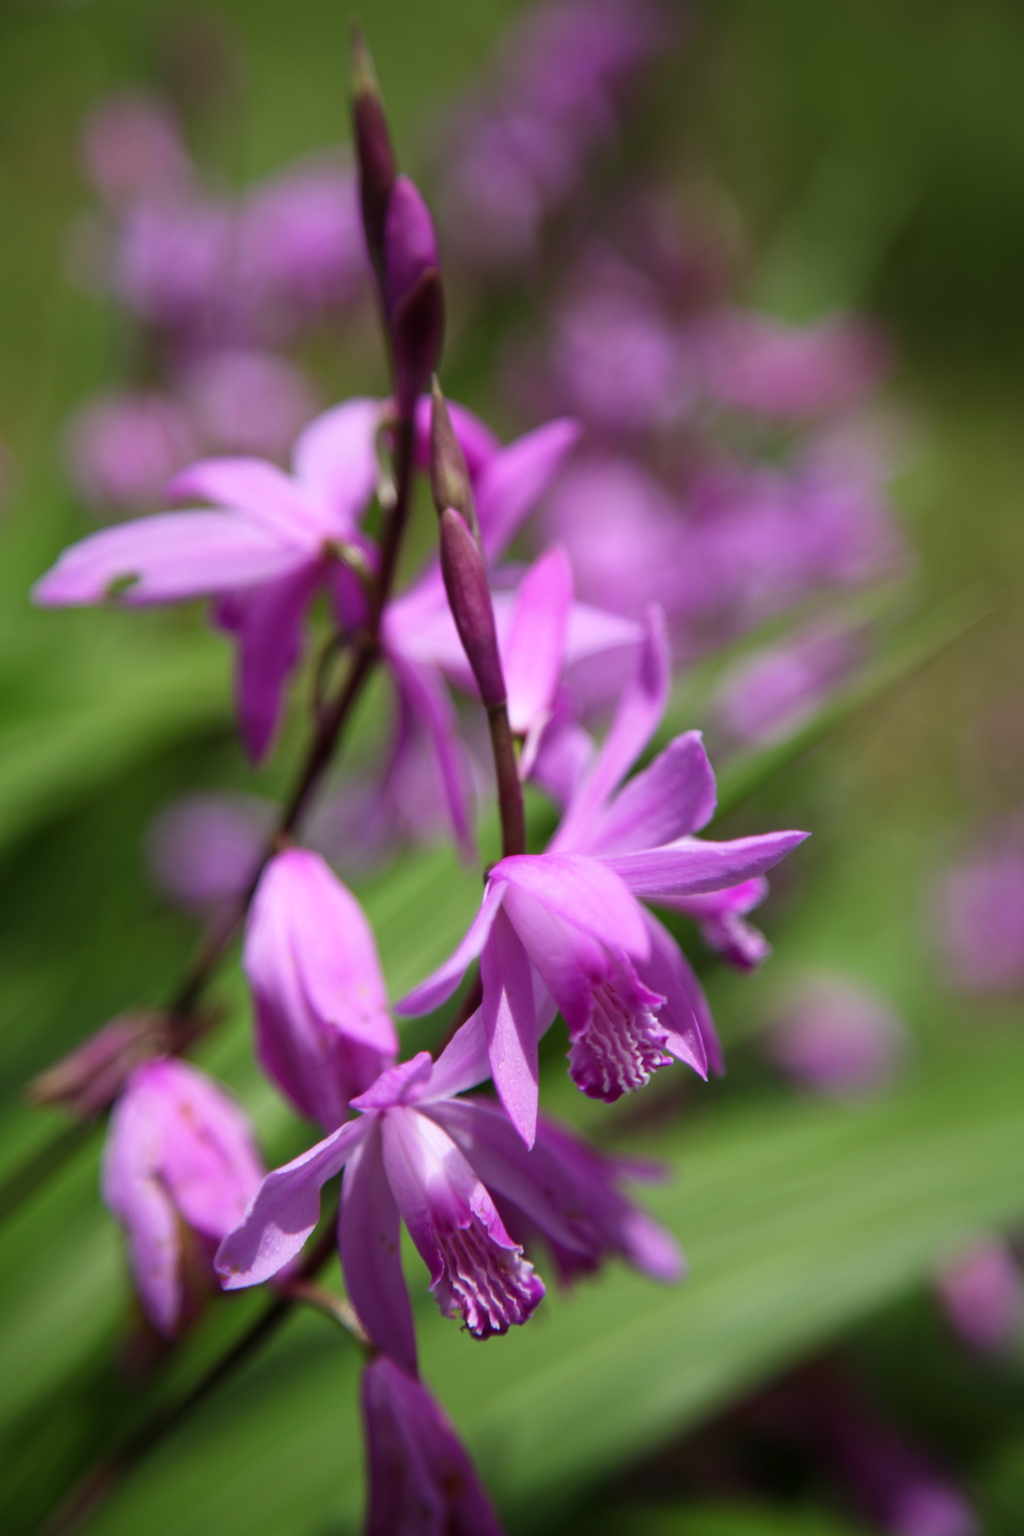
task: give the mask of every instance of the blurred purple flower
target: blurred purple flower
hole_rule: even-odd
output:
[[[946,964],[956,985],[968,991],[1000,993],[1018,990],[1024,983],[1024,824],[1015,818],[1004,829],[1001,839],[975,851],[945,873],[940,882],[934,902],[938,934]]]
[[[173,900],[189,907],[205,908],[242,895],[258,868],[275,815],[274,803],[254,796],[230,793],[191,794],[173,801],[158,814],[147,831],[145,844],[146,862],[156,887]]]
[[[503,42],[490,87],[455,110],[446,133],[441,202],[444,228],[457,257],[480,268],[516,266],[535,257],[544,217],[572,191],[594,150],[615,132],[619,97],[632,78],[678,31],[678,20],[656,0],[557,0],[532,7]]]
[[[995,1234],[976,1240],[948,1257],[938,1270],[934,1282],[936,1294],[952,1327],[974,1349],[997,1352],[1008,1347],[1018,1335],[1024,1306],[1024,1286],[1018,1264],[1009,1246]]]
[[[103,200],[114,208],[147,196],[181,190],[189,186],[193,175],[192,165],[174,114],[161,101],[141,93],[127,92],[106,98],[89,112],[82,129],[80,153],[86,175]]]
[[[252,454],[278,460],[285,460],[301,428],[316,414],[317,400],[311,383],[298,367],[281,356],[262,351],[238,349],[211,352],[185,368],[178,376],[177,384],[188,403],[206,444],[218,452]]]
[[[217,1287],[212,1262],[218,1242],[240,1222],[264,1175],[247,1117],[231,1097],[195,1067],[174,1058],[162,1058],[140,1065],[131,1073],[113,1111],[104,1152],[102,1197],[126,1231],[131,1264],[142,1306],[158,1330],[170,1338],[188,1324],[208,1290]]]
[[[345,1119],[350,1101],[365,1090],[394,1059],[398,1049],[397,1036],[387,1008],[386,992],[373,934],[358,902],[316,853],[294,847],[276,855],[265,868],[249,910],[242,963],[254,998],[258,1059],[265,1072],[300,1113],[332,1131]]]
[[[795,1081],[825,1095],[841,1098],[877,1090],[889,1082],[905,1062],[910,1042],[905,1026],[883,1000],[855,983],[837,978],[824,978],[808,983],[797,992],[764,1036],[763,1047],[770,1060]]]
[[[114,294],[147,324],[205,346],[240,340],[238,314],[240,294],[232,280],[236,246],[236,220],[231,204],[198,192],[175,193],[141,198],[127,209],[118,229],[112,281]]]
[[[865,322],[837,314],[807,327],[791,326],[770,317],[740,310],[726,310],[707,318],[701,326],[700,338],[706,390],[721,403],[754,414],[782,421],[800,420],[835,412],[880,383],[888,367],[889,351],[880,335]]]
[[[851,674],[862,658],[863,646],[859,636],[851,630],[818,623],[786,638],[782,643],[746,656],[726,671],[714,700],[714,719],[730,741],[743,746],[762,745],[789,736],[818,710],[832,690]]]
[[[96,397],[77,409],[66,430],[66,452],[73,483],[85,502],[97,513],[117,515],[152,509],[161,501],[168,480],[194,458],[199,449],[199,439],[190,413],[180,401],[167,394],[122,392]]]
[[[361,1402],[367,1453],[368,1509],[364,1536],[479,1536],[502,1536],[500,1526],[474,1468],[451,1423],[424,1386],[385,1355],[378,1355],[364,1368]]]

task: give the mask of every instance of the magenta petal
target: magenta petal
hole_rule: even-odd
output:
[[[167,497],[174,501],[198,498],[220,508],[240,514],[269,533],[298,548],[312,549],[323,536],[323,522],[294,480],[276,465],[254,457],[233,457],[198,461],[175,475],[166,487]]]
[[[221,512],[187,511],[152,515],[102,530],[68,548],[33,588],[33,600],[45,607],[99,604],[113,595],[123,605],[136,606],[176,602],[232,589],[256,586],[293,571],[308,558],[301,549],[289,546],[251,520]]]
[[[378,479],[376,436],[382,413],[381,403],[370,398],[353,398],[321,415],[306,427],[297,440],[293,452],[293,468],[296,476],[338,535],[343,536],[354,529],[373,497]]]
[[[454,708],[439,674],[429,667],[416,664],[392,652],[388,658],[395,678],[410,710],[425,731],[433,749],[456,839],[463,857],[469,862],[475,856],[475,846],[469,811],[470,794],[468,769]]]
[[[373,1343],[415,1376],[417,1369],[416,1341],[409,1296],[402,1270],[400,1242],[400,1216],[383,1164],[380,1119],[375,1116],[364,1141],[350,1160],[343,1179],[339,1232],[341,1258],[347,1291],[358,1316]]]
[[[810,835],[797,830],[759,835],[720,843],[688,837],[662,848],[611,856],[604,860],[608,868],[617,872],[634,895],[651,899],[707,892],[738,884],[771,868]]]
[[[706,825],[715,811],[716,793],[714,776],[699,732],[691,731],[674,739],[649,767],[628,781],[597,821],[587,847],[589,852],[605,855],[663,846]]]
[[[434,1064],[426,1090],[417,1101],[421,1103],[431,1102],[461,1093],[487,1080],[491,1075],[487,1034],[484,1027],[482,1010],[478,1008],[455,1033]]]
[[[546,716],[552,708],[564,660],[569,612],[573,595],[572,569],[565,551],[558,545],[544,554],[525,575],[517,592],[508,633],[502,648],[502,663],[506,687],[510,725],[516,734],[525,734],[537,720]]]
[[[570,722],[563,725],[551,724],[543,734],[529,776],[563,809],[569,804],[582,781],[594,753],[594,740],[582,726]]]
[[[485,552],[492,563],[498,559],[516,534],[521,523],[551,486],[580,435],[580,424],[568,418],[551,422],[525,435],[493,455],[484,466],[477,483],[477,510]]]
[[[364,1536],[502,1536],[501,1527],[472,1464],[453,1427],[422,1384],[400,1370],[390,1359],[383,1355],[371,1361],[363,1374],[362,1402],[367,1444],[369,1504]]]
[[[503,897],[503,885],[489,881],[482,904],[463,940],[451,957],[428,978],[395,1005],[396,1011],[405,1015],[414,1016],[430,1013],[448,998],[455,990],[470,963],[481,953]]]
[[[261,1283],[277,1273],[302,1247],[319,1221],[321,1186],[338,1173],[366,1135],[372,1121],[362,1118],[349,1122],[291,1162],[271,1172],[263,1182],[242,1223],[222,1241],[215,1264],[225,1290]]]
[[[640,649],[634,676],[622,695],[610,730],[581,784],[551,845],[552,849],[572,849],[586,847],[594,819],[654,734],[664,712],[671,680],[671,668],[664,616],[659,608],[652,606],[647,615],[645,637]]]
[[[649,940],[642,911],[608,863],[574,853],[549,853],[540,855],[520,855],[502,859],[492,869],[492,882],[506,881],[566,921],[612,948],[637,956],[646,956],[649,951]]]
[[[104,1203],[125,1229],[132,1272],[144,1309],[161,1333],[170,1338],[176,1330],[182,1308],[180,1221],[159,1176],[161,1127],[144,1104],[134,1103],[126,1095],[115,1105],[104,1151],[102,1183]]]
[[[236,702],[245,746],[253,761],[261,760],[271,742],[279,718],[284,687],[302,652],[302,621],[321,580],[323,569],[319,560],[306,563],[290,573],[236,598],[234,615],[239,648],[236,677]]]
[[[666,1050],[692,1067],[705,1080],[708,1070],[708,1052],[705,1039],[705,1026],[710,1024],[710,1013],[696,977],[671,934],[648,912],[647,920],[652,942],[650,959],[637,964],[637,971],[642,983],[666,999],[658,1013],[658,1022],[667,1031]],[[712,1036],[717,1055],[717,1044],[712,1027]]]
[[[353,1107],[361,1111],[385,1109],[419,1100],[431,1081],[433,1063],[429,1052],[421,1051],[409,1060],[388,1068],[381,1073],[373,1084],[353,1102]]]
[[[534,1145],[538,1104],[538,1023],[534,998],[534,985],[529,958],[506,913],[499,910],[481,958],[482,1012],[494,1085],[508,1116],[528,1147]]]

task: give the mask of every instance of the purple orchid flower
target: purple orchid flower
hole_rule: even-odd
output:
[[[697,922],[703,939],[710,947],[719,952],[726,963],[741,971],[753,971],[771,954],[771,946],[761,931],[745,920],[746,914],[765,900],[769,887],[767,879],[759,876],[722,890],[685,897],[664,899],[662,904],[686,915]]]
[[[435,1064],[426,1051],[386,1072],[351,1106],[360,1113],[308,1152],[268,1176],[240,1226],[223,1242],[216,1261],[226,1289],[260,1283],[276,1273],[297,1253],[318,1223],[320,1188],[345,1166],[338,1243],[349,1295],[372,1341],[407,1371],[416,1371],[415,1341],[409,1300],[399,1260],[399,1221],[403,1219],[431,1274],[431,1288],[444,1316],[461,1316],[468,1331],[482,1339],[528,1320],[545,1290],[495,1204],[513,1210],[512,1221],[542,1235],[555,1251],[579,1256],[564,1263],[565,1272],[591,1267],[603,1253],[616,1249],[656,1279],[678,1279],[682,1262],[672,1239],[626,1202],[615,1187],[619,1169],[602,1169],[578,1153],[564,1157],[558,1129],[548,1129],[528,1151],[502,1109],[493,1103],[455,1097],[486,1079],[490,1071],[484,1037],[473,1020],[461,1028]]]
[[[480,957],[483,994],[480,1022],[486,1032],[495,1086],[513,1122],[530,1146],[535,1136],[538,1092],[537,1043],[558,1009],[566,1019],[570,1037],[570,1076],[585,1093],[611,1102],[646,1083],[653,1072],[676,1056],[704,1075],[720,1058],[706,1003],[674,940],[639,901],[691,896],[724,889],[759,876],[805,839],[803,832],[781,832],[716,844],[691,835],[709,822],[715,806],[714,776],[697,732],[677,737],[646,770],[619,790],[623,777],[650,739],[664,710],[671,672],[661,614],[652,612],[634,680],[625,692],[605,743],[583,775],[547,853],[504,858],[491,868],[481,910],[454,955],[397,1006],[402,1013],[429,1013],[452,994],[472,959]]]
[[[934,1279],[935,1293],[952,1327],[971,1348],[984,1352],[997,1353],[1007,1350],[1019,1334],[1024,1305],[1024,1287],[1018,1262],[1011,1247],[996,1233],[987,1233],[945,1258]]]
[[[174,496],[196,495],[213,503],[216,509],[167,512],[99,532],[69,548],[34,588],[34,599],[45,606],[94,605],[114,596],[127,606],[159,605],[199,597],[215,598],[217,622],[238,637],[239,655],[236,690],[243,735],[250,753],[258,759],[267,749],[278,718],[284,683],[300,652],[303,616],[319,587],[330,584],[341,607],[353,604],[355,581],[335,557],[338,544],[363,541],[357,525],[378,481],[374,441],[382,410],[376,401],[357,398],[332,409],[309,425],[295,444],[292,476],[263,460],[242,458],[204,460],[179,475],[170,488]]]
[[[377,1355],[364,1370],[361,1401],[367,1450],[368,1509],[364,1536],[493,1536],[501,1536],[501,1527],[469,1457],[448,1418],[424,1386],[385,1355]]]
[[[120,391],[95,396],[75,410],[66,429],[65,449],[67,465],[74,487],[90,509],[106,520],[158,506],[168,479],[194,458],[201,445],[194,422],[186,406],[171,395],[156,392]]]
[[[350,1100],[367,1089],[398,1054],[397,1036],[387,1008],[386,992],[373,934],[360,905],[318,854],[294,847],[275,856],[263,872],[251,906],[246,929],[243,964],[255,1001],[258,1060],[266,1073],[301,1114],[333,1131],[345,1118]]]
[[[263,1169],[246,1115],[227,1093],[194,1067],[176,1058],[159,1058],[134,1068],[113,1110],[104,1155],[102,1183],[104,1201],[126,1230],[131,1264],[141,1304],[158,1331],[171,1338],[193,1317],[205,1291],[216,1287],[213,1259],[217,1244],[235,1227],[261,1184]]]

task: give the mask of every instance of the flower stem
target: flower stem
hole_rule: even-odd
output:
[[[508,716],[507,705],[504,701],[490,707],[487,712],[497,783],[499,812],[501,821],[503,858],[526,852],[525,812],[514,742]]]

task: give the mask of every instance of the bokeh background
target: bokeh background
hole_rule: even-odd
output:
[[[574,1103],[554,1056],[544,1094],[603,1140],[669,1156],[676,1173],[651,1203],[684,1241],[692,1277],[671,1295],[618,1271],[549,1306],[522,1335],[478,1347],[423,1307],[425,1373],[463,1431],[511,1530],[733,1536],[905,1529],[905,1536],[954,1536],[969,1525],[895,1525],[865,1506],[866,1484],[925,1474],[961,1495],[980,1531],[1005,1536],[1024,1530],[1024,1356],[1017,1333],[1013,1237],[1024,1230],[1024,867],[1016,859],[1024,794],[1021,605],[1024,565],[1024,11],[1010,0],[706,0],[679,14],[688,36],[644,75],[616,132],[595,154],[576,219],[598,218],[602,197],[652,174],[713,230],[735,300],[795,323],[852,308],[879,323],[894,361],[878,403],[894,465],[890,494],[913,564],[853,614],[872,627],[863,666],[770,746],[733,755],[725,835],[796,824],[815,838],[778,880],[762,918],[776,955],[756,976],[738,977],[701,959],[731,1068],[723,1083],[657,1085],[643,1114]],[[346,10],[323,0],[228,0],[201,8],[138,0],[7,0],[0,20],[0,1175],[13,1175],[68,1125],[59,1111],[26,1107],[24,1084],[108,1017],[165,994],[195,941],[199,922],[154,877],[153,818],[194,789],[274,796],[302,742],[297,723],[267,770],[248,769],[232,732],[228,650],[196,614],[38,613],[27,590],[64,544],[96,524],[68,475],[67,422],[86,397],[146,376],[132,324],[88,283],[90,192],[78,158],[82,121],[101,98],[127,87],[160,93],[183,113],[191,149],[214,184],[240,188],[346,136]],[[252,1297],[226,1303],[174,1357],[140,1383],[122,1365],[128,1283],[117,1234],[96,1199],[99,1136],[93,1133],[0,1229],[0,1434],[6,1531],[31,1531],[93,1459],[157,1404],[171,1400],[254,1314]],[[100,1533],[338,1536],[359,1526],[361,1475],[353,1351],[318,1318],[303,1316],[126,1479],[89,1527]],[[436,193],[445,116],[522,8],[489,0],[367,0],[361,8],[404,163]],[[475,879],[430,847],[358,879],[395,997],[445,953],[475,901]],[[470,273],[454,304],[445,386],[510,432],[524,422],[508,359],[547,323],[537,274],[474,285]],[[823,1093],[778,1042],[798,998],[834,1018],[842,986],[870,1058],[855,1091]],[[245,996],[233,965],[216,990],[230,1017],[197,1058],[231,1083],[256,1117],[272,1161],[303,1143],[250,1062]],[[303,341],[296,351],[322,402],[384,387],[371,321],[357,313]],[[715,671],[702,661],[685,674],[673,719],[714,727]],[[940,1278],[982,1242],[998,1271],[957,1313]],[[1004,1318],[986,1344],[964,1337],[980,1314]],[[778,638],[778,619],[729,651]],[[832,1415],[841,1425],[824,1450],[817,1428]]]

